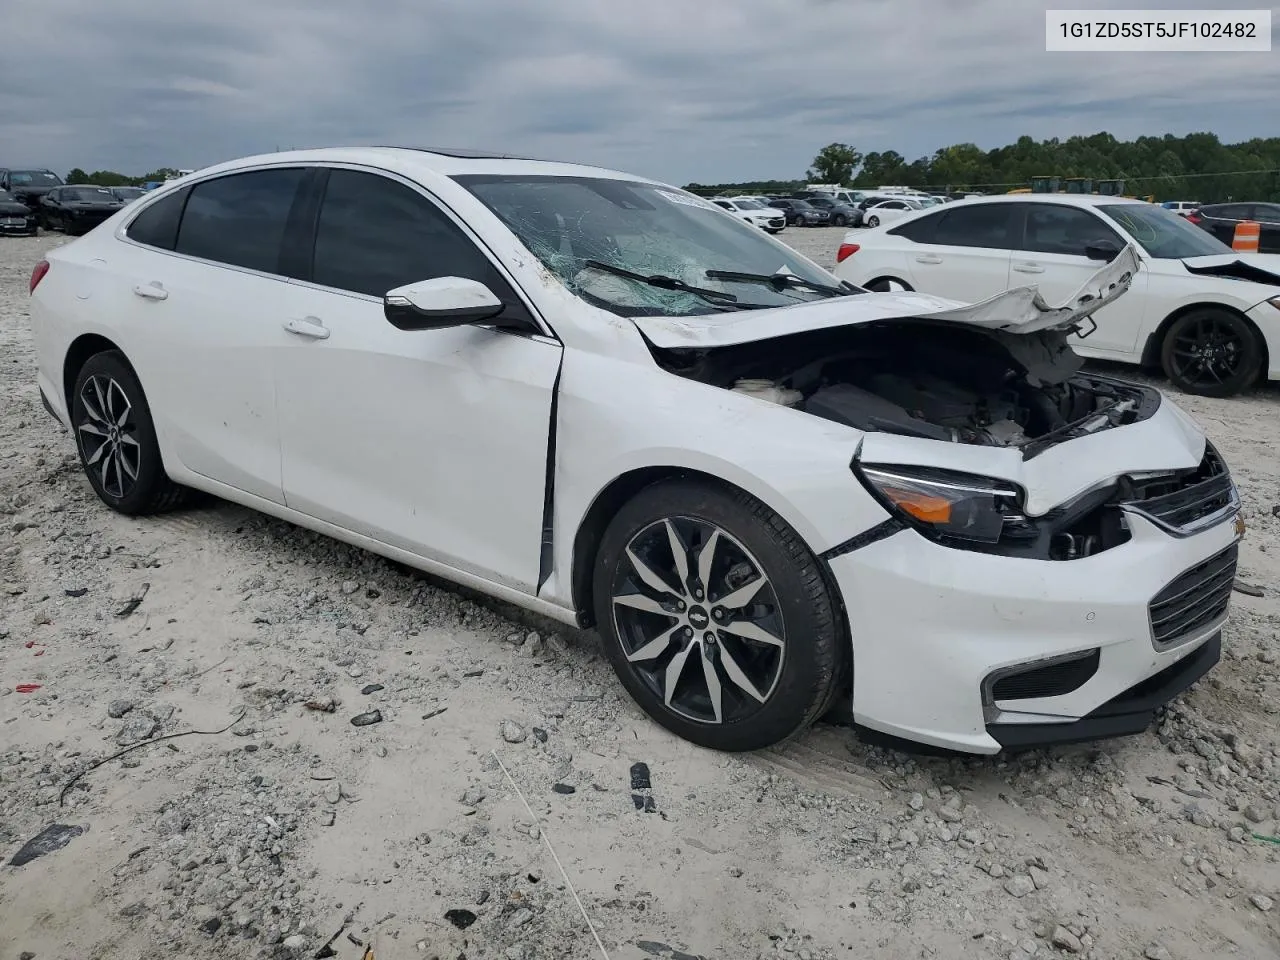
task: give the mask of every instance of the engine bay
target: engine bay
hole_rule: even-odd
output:
[[[811,332],[734,346],[695,350],[653,350],[659,363],[673,373],[782,404],[861,430],[893,433],[949,442],[1021,448],[1025,458],[1066,439],[1148,418],[1159,404],[1159,392],[1141,386],[1080,373],[1082,359],[1071,350],[1062,331],[1016,334],[925,320],[897,320]]]

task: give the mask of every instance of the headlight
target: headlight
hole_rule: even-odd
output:
[[[926,468],[863,464],[858,472],[872,493],[894,513],[917,529],[932,535],[994,544],[1004,535],[1035,535],[1031,523],[1020,509],[1021,491],[1014,485],[1004,481],[973,475]]]

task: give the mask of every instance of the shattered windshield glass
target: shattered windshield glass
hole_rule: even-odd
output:
[[[605,178],[507,175],[461,175],[454,178],[494,212],[535,256],[575,294],[598,306],[623,316],[679,316],[702,315],[748,307],[779,307],[826,297],[832,293],[792,284],[777,289],[765,283],[710,277],[717,271],[759,275],[788,274],[827,289],[839,282],[757,228],[690,193],[652,184]],[[587,265],[589,260],[645,277],[665,277],[705,294],[656,285]],[[723,300],[706,297],[705,290],[728,294]]]
[[[1126,230],[1151,257],[1158,259],[1180,259],[1232,253],[1231,248],[1213,235],[1164,208],[1140,203],[1126,203],[1100,206],[1099,210]]]

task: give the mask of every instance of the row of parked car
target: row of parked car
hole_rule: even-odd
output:
[[[840,196],[820,191],[799,191],[788,197],[753,195],[712,198],[711,202],[772,233],[776,233],[788,226],[831,226],[844,227],[875,226],[898,219],[909,213],[948,202],[952,197],[910,193],[889,193],[867,194],[853,190]]]
[[[68,185],[50,170],[25,170],[2,168],[0,172],[0,234],[36,236],[40,228],[61,230],[69,235],[81,235],[111,216],[125,205],[143,196],[146,191],[142,187],[81,184]]]
[[[1174,212],[1227,243],[1231,243],[1238,223],[1249,221],[1259,223],[1259,253],[1280,253],[1280,204],[1268,202],[1231,202],[1206,205],[1187,201],[1167,201],[1160,205]]]

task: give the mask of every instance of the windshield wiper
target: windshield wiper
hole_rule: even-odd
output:
[[[665,275],[647,275],[634,272],[602,261],[588,259],[583,261],[584,268],[594,268],[621,277],[663,289],[686,293],[704,298],[720,306],[728,306],[738,309],[750,309],[765,306],[740,302],[736,296],[720,291],[693,286],[678,278]]]
[[[862,292],[858,289],[841,286],[834,286],[806,280],[796,275],[787,273],[760,274],[720,270],[707,270],[706,278],[733,282],[756,283],[767,285],[779,292],[787,288],[801,288],[831,296],[844,296]]]

